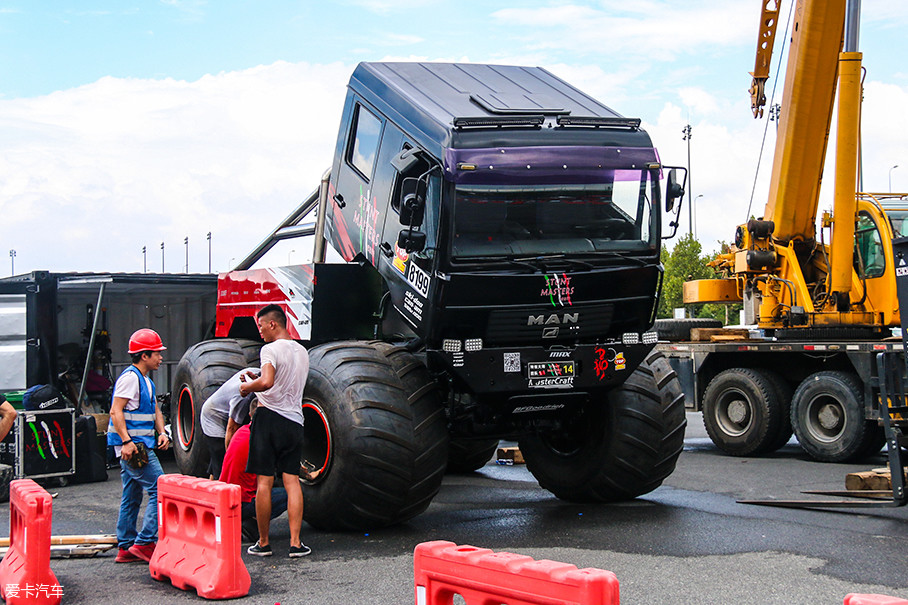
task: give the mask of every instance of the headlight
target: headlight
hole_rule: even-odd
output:
[[[472,339],[466,339],[464,345],[467,352],[479,351],[483,348],[483,344],[482,339],[478,338]]]
[[[658,342],[658,333],[654,331],[650,331],[643,334],[642,340],[644,344],[654,344]]]
[[[640,343],[640,337],[638,333],[623,333],[622,336],[622,343],[626,345],[632,345]]]
[[[443,350],[446,352],[461,352],[462,344],[460,340],[450,339],[444,339],[442,345],[443,343]]]

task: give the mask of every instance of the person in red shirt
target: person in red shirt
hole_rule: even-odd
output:
[[[245,424],[239,428],[233,436],[226,451],[219,480],[223,482],[240,486],[241,493],[242,535],[244,541],[251,542],[256,540],[258,535],[255,507],[255,499],[257,487],[257,475],[245,471],[249,454],[250,432],[250,424]],[[274,487],[271,493],[272,502],[271,519],[278,517],[287,510],[288,499],[286,490],[282,487]],[[250,404],[250,417],[254,414],[257,404],[257,400],[253,398]]]

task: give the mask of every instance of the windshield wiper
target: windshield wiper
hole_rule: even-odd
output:
[[[622,259],[634,261],[638,263],[642,266],[648,266],[650,263],[643,259],[633,256],[628,255],[617,251],[606,250],[604,251],[598,251],[596,255],[608,255],[621,258]]]
[[[459,261],[488,263],[493,262],[503,262],[527,268],[534,272],[539,269],[535,266],[526,262],[522,259],[515,259],[505,255],[497,255],[487,256],[484,255],[480,256],[458,256],[454,257],[454,260]]]
[[[516,258],[517,262],[531,262],[538,263],[538,266],[547,271],[547,267],[545,261],[551,260],[562,261],[573,267],[578,266],[588,270],[592,270],[596,267],[591,263],[578,259],[570,257],[563,253],[544,255]]]

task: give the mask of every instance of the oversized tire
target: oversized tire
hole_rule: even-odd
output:
[[[855,374],[841,371],[821,371],[808,376],[797,388],[792,400],[791,419],[794,432],[802,448],[813,458],[819,461],[838,462],[856,460],[880,450],[873,451],[879,440],[880,433],[875,421],[865,419],[861,382]]]
[[[578,502],[605,502],[631,499],[654,490],[670,475],[682,450],[686,423],[683,394],[676,374],[662,354],[654,350],[622,386],[610,392],[606,401],[592,402],[560,430],[534,433],[519,439],[519,446],[528,468],[542,486],[561,499]]]
[[[660,340],[677,341],[685,341],[690,339],[692,328],[721,328],[723,325],[721,321],[709,318],[690,318],[686,319],[656,319],[654,327]]]
[[[496,453],[499,443],[499,439],[452,439],[449,444],[447,467],[447,472],[455,474],[468,473],[475,471],[483,467],[492,457]]]
[[[727,453],[736,456],[754,456],[777,450],[791,435],[788,405],[784,402],[783,390],[772,381],[776,373],[756,369],[732,368],[719,373],[709,383],[703,395],[703,420],[707,433],[715,445]]]
[[[174,439],[174,455],[180,472],[187,475],[201,476],[205,474],[209,459],[208,448],[203,439],[199,422],[202,405],[218,388],[238,371],[248,366],[257,365],[260,343],[235,339],[217,339],[199,343],[189,348],[180,360],[175,373],[172,393],[176,396],[171,405],[171,422]]]
[[[12,466],[4,464],[0,464],[0,502],[6,502],[9,500],[10,492],[10,483],[15,478],[14,469]]]
[[[304,457],[321,471],[316,479],[303,482],[305,520],[315,528],[335,530],[351,529],[367,530],[403,522],[424,511],[439,490],[447,462],[448,436],[445,417],[436,385],[430,378],[423,363],[405,349],[382,342],[346,341],[317,346],[310,351],[310,370],[304,397]]]

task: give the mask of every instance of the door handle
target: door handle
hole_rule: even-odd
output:
[[[385,256],[390,258],[395,254],[391,246],[388,242],[383,242],[380,246],[381,251]]]
[[[340,194],[335,194],[333,197],[334,201],[337,203],[338,207],[342,209],[345,208],[346,204],[342,195]]]

